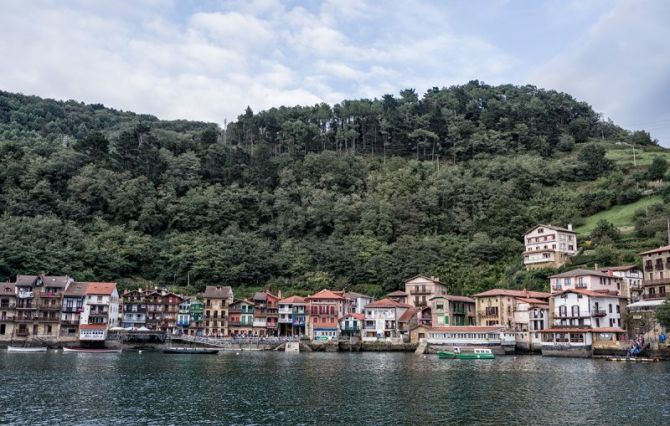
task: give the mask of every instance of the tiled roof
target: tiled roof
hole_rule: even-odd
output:
[[[349,313],[339,318],[340,321],[346,318],[347,318],[351,317],[359,320],[362,321],[365,319],[365,315],[361,313]]]
[[[625,333],[626,331],[620,328],[612,327],[591,328],[589,327],[580,328],[576,327],[568,327],[562,328],[552,328],[540,330],[541,333],[578,333],[587,332],[610,333]]]
[[[605,273],[598,270],[585,269],[581,268],[580,269],[576,269],[564,272],[563,273],[550,276],[549,278],[564,278],[580,276],[592,276],[607,277],[611,277]]]
[[[408,322],[421,311],[421,308],[415,307],[407,309],[398,319],[398,322]]]
[[[464,296],[452,295],[446,295],[445,298],[446,299],[450,301],[461,302],[471,303],[475,303],[475,300],[469,297]]]
[[[203,292],[203,297],[213,299],[228,299],[232,292],[232,288],[229,286],[207,286],[204,293]]]
[[[0,283],[0,295],[12,296],[15,295],[15,287],[14,283],[4,282],[6,283]]]
[[[33,286],[35,282],[39,277],[36,275],[17,275],[16,280],[16,286]]]
[[[656,249],[655,249],[640,253],[640,255],[652,254],[657,253],[663,252],[670,251],[670,245],[668,245],[666,246],[660,247]]]
[[[382,299],[378,301],[373,302],[369,304],[364,307],[365,309],[372,308],[412,308],[412,306],[401,302],[397,302],[386,298],[387,299]]]
[[[308,301],[317,299],[338,300],[345,300],[342,296],[337,294],[330,290],[326,289],[324,289],[313,295],[309,295],[306,299]]]
[[[551,229],[557,231],[571,233],[576,234],[575,232],[562,227],[556,226],[549,224],[548,225],[544,224],[538,224],[533,227],[527,231],[524,235],[527,234],[540,227]]]
[[[626,299],[626,297],[624,296],[617,295],[616,292],[602,291],[596,291],[584,289],[567,289],[559,293],[555,294],[551,297],[557,297],[563,294],[568,293],[575,293],[592,297],[605,297]]]
[[[503,296],[540,298],[548,298],[552,295],[550,293],[522,290],[498,289],[492,289],[487,291],[477,294],[473,297],[482,297]]]
[[[112,295],[116,287],[116,283],[110,282],[105,283],[101,282],[92,282],[88,284],[86,290],[86,294],[97,295]]]
[[[613,271],[627,271],[633,269],[637,269],[639,268],[635,265],[620,265],[622,266],[601,267],[597,269],[602,272]]]
[[[89,283],[87,282],[74,282],[69,285],[64,294],[66,296],[78,296],[82,297],[86,294],[86,290]]]
[[[43,285],[46,287],[56,287],[65,288],[70,280],[69,276],[42,276]]]
[[[444,326],[442,327],[427,327],[428,331],[450,332],[453,333],[472,333],[487,332],[498,331],[506,328],[502,326]]]
[[[367,295],[355,292],[347,292],[346,291],[345,296],[347,299],[362,298],[369,298],[371,299],[372,297]]]
[[[439,281],[440,280],[436,277],[427,277],[419,274],[409,278],[408,278],[403,281],[406,283],[414,279],[418,278],[422,278],[428,281],[445,286],[446,286],[446,284]]]
[[[279,303],[284,304],[294,304],[305,303],[305,298],[298,296],[291,296],[280,300]]]
[[[387,297],[406,297],[407,295],[407,293],[401,290],[397,290],[388,294]]]

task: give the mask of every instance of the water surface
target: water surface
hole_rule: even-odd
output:
[[[0,420],[5,423],[30,424],[125,424],[134,423],[167,424],[277,424],[444,424],[448,422],[490,424],[514,423],[535,424],[670,424],[669,385],[670,363],[638,364],[609,362],[601,360],[543,358],[538,356],[500,357],[495,360],[463,361],[438,360],[434,355],[419,356],[401,353],[329,353],[291,354],[268,352],[214,355],[166,355],[158,353],[82,354],[51,352],[44,354],[12,354],[1,352],[0,357]]]

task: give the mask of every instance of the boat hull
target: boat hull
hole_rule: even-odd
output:
[[[68,348],[64,347],[62,352],[71,353],[120,353],[123,351],[120,349],[97,349],[75,348]]]
[[[163,353],[170,354],[192,354],[209,355],[218,354],[219,350],[218,349],[198,348],[168,348],[162,350]]]
[[[8,346],[7,350],[8,352],[17,353],[42,353],[47,352],[47,348],[45,347],[16,347]]]
[[[491,353],[492,354],[486,354],[464,353],[456,353],[445,351],[441,352],[438,352],[438,359],[462,359],[466,360],[473,359],[495,359],[495,355]]]

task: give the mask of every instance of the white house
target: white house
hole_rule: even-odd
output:
[[[398,320],[407,309],[412,308],[410,305],[388,299],[384,299],[370,303],[365,306],[365,320],[362,341],[392,341],[392,339],[401,339],[398,324]]]
[[[577,237],[570,224],[566,228],[550,225],[544,225],[540,224],[529,230],[524,236],[525,249],[524,254],[524,263],[527,269],[552,268],[557,268],[569,262],[569,257],[577,254]]]
[[[91,282],[86,285],[83,310],[80,315],[80,337],[81,335],[82,325],[104,325],[105,329],[118,326],[119,312],[119,295],[116,287],[116,283],[105,283]]]
[[[599,271],[622,279],[622,288],[623,290],[621,294],[627,297],[629,303],[632,303],[641,300],[643,289],[642,291],[643,273],[636,265],[621,265],[623,266],[604,267],[598,268]]]
[[[516,303],[514,309],[514,326],[516,345],[518,349],[529,351],[541,351],[541,331],[545,329],[549,328],[549,303],[543,300],[528,298],[516,298]]]

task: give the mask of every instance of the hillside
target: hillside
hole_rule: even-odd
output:
[[[0,91],[0,279],[35,271],[72,275],[81,280],[116,280],[126,287],[141,285],[190,285],[193,292],[211,283],[231,284],[242,294],[263,287],[282,288],[285,293],[306,293],[326,286],[343,287],[379,294],[401,287],[403,278],[419,273],[439,276],[458,294],[498,287],[544,289],[547,271],[528,273],[521,269],[522,233],[534,223],[583,224],[587,233],[594,214],[622,205],[669,196],[663,180],[649,173],[651,158],[630,167],[619,142],[635,143],[640,157],[668,154],[643,132],[630,132],[599,118],[590,106],[562,93],[525,86],[489,86],[473,81],[467,85],[431,90],[420,97],[412,89],[378,99],[345,101],[333,106],[283,107],[255,113],[249,109],[224,130],[211,123],[161,120],[155,117],[70,101],[60,102]],[[666,209],[663,204],[634,217],[630,237],[597,234],[582,262],[632,261],[637,245],[652,246],[662,241]]]

